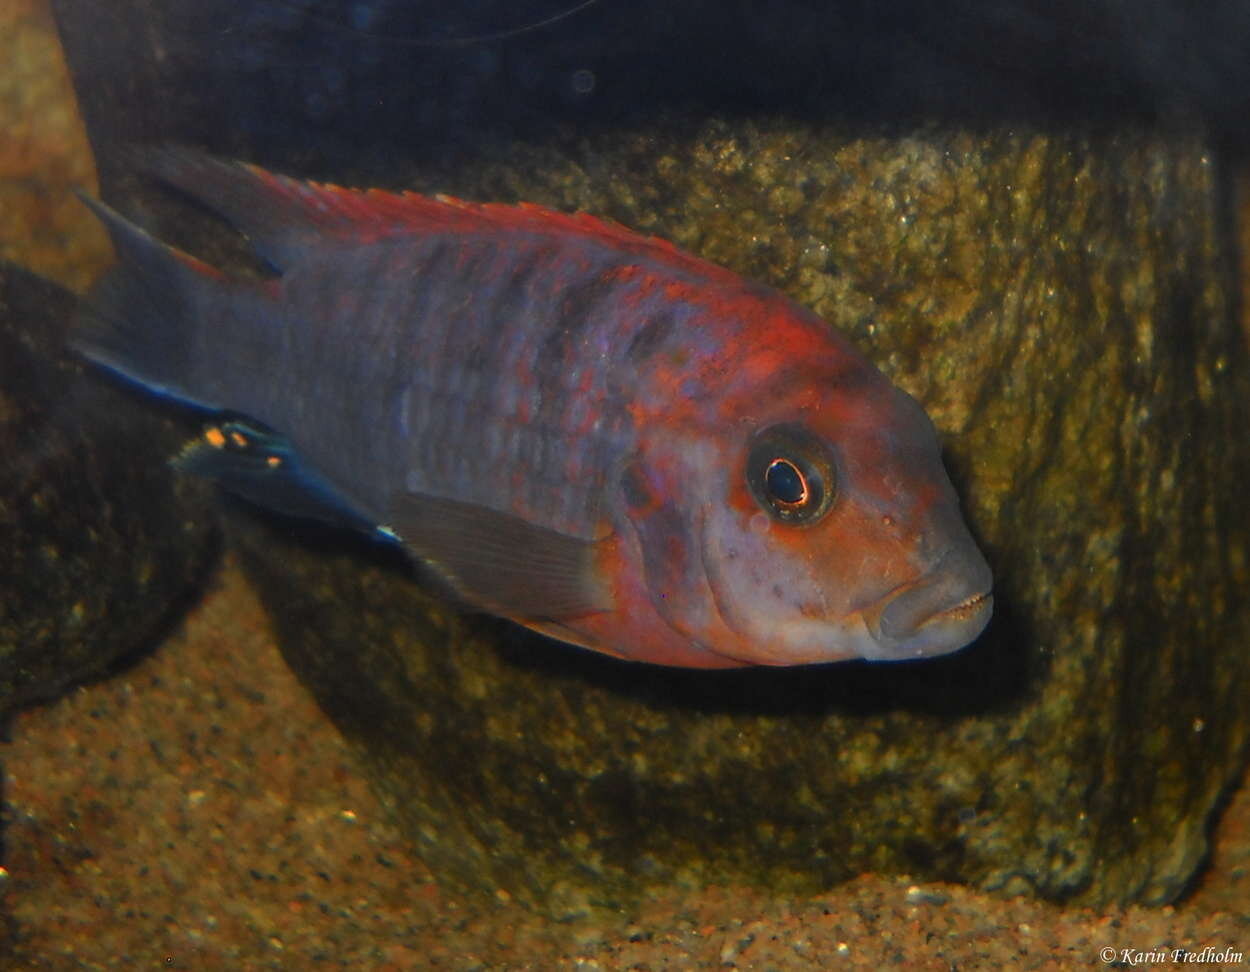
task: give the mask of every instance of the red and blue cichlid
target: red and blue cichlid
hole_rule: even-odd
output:
[[[822,320],[777,292],[616,224],[530,205],[483,204],[312,184],[177,149],[148,156],[146,168],[228,218],[278,274],[269,280],[235,279],[153,238],[101,203],[89,202],[111,233],[121,263],[98,283],[78,346],[97,363],[164,395],[222,413],[179,462],[256,501],[290,513],[359,525],[404,547],[472,604],[564,641],[633,660],[689,667],[808,664],[846,659],[906,659],[954,651],[976,638],[991,617],[991,573],[962,518],[933,427],[922,409]]]

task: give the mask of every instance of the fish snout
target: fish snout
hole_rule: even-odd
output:
[[[872,658],[882,660],[897,660],[948,653],[966,646],[984,630],[992,614],[992,575],[988,564],[974,544],[951,546],[928,571],[915,581],[891,592],[864,618],[876,647]]]

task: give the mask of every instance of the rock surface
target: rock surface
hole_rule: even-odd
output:
[[[73,683],[102,673],[118,659],[154,642],[203,579],[216,545],[213,510],[205,485],[175,478],[166,462],[180,435],[137,400],[91,375],[63,349],[65,333],[78,306],[76,298],[52,284],[12,266],[0,265],[0,454],[6,458],[0,469],[0,714],[25,703],[51,697]]]
[[[1246,522],[1237,494],[1248,460],[1235,432],[1245,420],[1245,353],[1230,309],[1227,252],[1216,221],[1216,173],[1200,150],[1130,136],[1099,141],[949,135],[858,141],[792,125],[710,122],[695,132],[605,137],[440,177],[468,196],[529,199],[605,213],[780,286],[847,331],[934,416],[971,519],[995,566],[997,617],[978,644],[956,657],[916,665],[710,674],[627,666],[549,644],[492,621],[464,621],[420,592],[402,570],[367,563],[367,552],[301,553],[280,530],[244,529],[246,561],[274,613],[286,655],[364,754],[391,806],[442,881],[467,888],[502,889],[558,914],[617,904],[651,885],[737,881],[806,892],[869,870],[966,881],[985,887],[1079,901],[1168,901],[1182,890],[1205,854],[1207,821],[1236,771],[1250,730],[1244,586]]]
[[[302,970],[323,968],[481,972],[492,970],[782,970],[786,972],[983,969],[1041,972],[1094,967],[1103,948],[1113,947],[1117,960],[1150,946],[1223,953],[1200,968],[1244,968],[1250,897],[1250,792],[1243,788],[1220,823],[1213,864],[1197,890],[1174,908],[1118,907],[1099,912],[977,892],[965,887],[866,875],[810,898],[726,886],[661,889],[635,911],[565,923],[493,898],[475,907],[440,888],[392,824],[358,773],[353,754],[279,655],[265,610],[229,556],[217,582],[172,638],[126,673],[17,716],[4,755],[10,774],[4,795],[9,844],[0,896],[11,904],[17,927],[10,956],[0,927],[0,967],[18,969]]]

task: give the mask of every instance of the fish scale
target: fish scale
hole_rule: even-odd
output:
[[[572,430],[565,428],[568,371],[546,367],[541,342],[498,342],[496,292],[489,286],[414,308],[412,299],[369,300],[342,310],[352,318],[354,340],[348,350],[326,342],[311,342],[288,368],[288,375],[319,375],[316,401],[324,404],[318,413],[293,414],[289,402],[309,403],[309,398],[277,383],[257,418],[278,429],[309,421],[318,434],[291,438],[297,448],[335,484],[362,482],[362,487],[339,487],[366,510],[383,516],[397,480],[418,491],[528,514],[545,525],[585,537],[597,532],[591,483],[571,482],[554,491],[551,458],[558,442],[568,444]],[[312,314],[345,279],[378,279],[390,257],[388,244],[300,272],[285,291],[288,318]],[[454,246],[428,245],[434,253],[473,276],[497,255],[497,241],[458,240]],[[550,313],[551,295],[538,295],[508,311],[519,320],[552,320],[552,330],[562,327],[560,315]],[[530,489],[521,495],[500,494],[494,470],[504,461],[522,470]],[[473,346],[488,349],[479,356],[479,372],[514,376],[514,383],[474,384],[461,366]],[[396,425],[385,420],[401,387],[407,394],[409,435],[404,440],[385,433]],[[407,255],[405,270],[418,279],[436,279],[441,267],[425,265],[423,247]],[[493,450],[485,429],[502,421],[514,451],[506,457]],[[538,402],[532,421],[516,422],[512,387]],[[390,381],[367,381],[380,360],[394,373]],[[602,438],[578,444],[579,450],[602,454],[609,445]],[[384,354],[376,347],[383,335],[397,347]],[[379,429],[378,434],[363,437],[350,434],[357,428]],[[317,282],[306,292],[300,285],[306,275]],[[623,439],[614,444],[618,451],[629,447]],[[521,273],[534,272],[522,263]]]
[[[155,240],[101,203],[91,203],[118,247],[119,265],[98,284],[77,345],[97,363],[164,395],[223,411],[177,463],[273,509],[374,532],[433,568],[464,601],[563,640],[636,661],[703,667],[919,657],[958,649],[990,620],[990,571],[962,520],[933,429],[916,402],[888,382],[847,339],[786,297],[658,241],[582,214],[316,185],[180,150],[153,153],[150,171],[217,209],[241,230],[278,274],[269,281],[236,280]]]
[[[549,311],[554,295],[535,293],[519,304],[507,282],[490,282],[455,302],[425,308],[425,316],[404,311],[405,327],[411,330],[411,351],[402,362],[409,375],[404,386],[410,434],[406,442],[387,450],[417,476],[405,479],[413,489],[527,513],[546,525],[587,537],[598,531],[594,480],[563,480],[554,459],[575,443],[578,453],[603,459],[587,465],[596,478],[630,446],[623,421],[608,422],[596,435],[573,426],[569,400],[580,374],[546,365],[565,356],[545,352],[568,339],[565,315]],[[551,339],[509,342],[501,339],[500,321],[545,321]],[[521,495],[498,494],[499,479],[494,473],[502,464],[520,469],[531,488]],[[498,241],[459,241],[461,249],[479,249],[485,256],[463,263],[469,273],[498,258]],[[591,382],[599,391],[577,396],[583,407],[606,408],[606,373]],[[517,274],[525,277],[542,268],[522,257]],[[435,271],[415,258],[417,275],[433,279]],[[498,302],[503,291],[513,295],[506,314]],[[522,398],[534,412],[528,420],[519,417]],[[511,382],[481,380],[488,374],[511,376]],[[599,326],[609,330],[615,323],[605,316]],[[542,263],[558,258],[558,254],[539,254]]]

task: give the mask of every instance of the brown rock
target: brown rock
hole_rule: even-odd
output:
[[[0,473],[0,713],[29,702],[53,696],[75,682],[100,674],[122,657],[152,643],[198,587],[215,549],[212,507],[203,484],[175,478],[166,462],[181,434],[129,394],[108,385],[98,373],[88,376],[63,347],[65,333],[79,302],[51,283],[11,266],[0,266]]]
[[[584,206],[668,237],[783,288],[853,334],[882,366],[923,401],[943,433],[974,529],[983,537],[997,576],[997,618],[979,643],[956,657],[914,665],[704,674],[628,666],[553,645],[492,622],[462,620],[396,571],[344,551],[303,553],[279,532],[244,531],[248,562],[275,614],[287,656],[362,750],[391,806],[442,880],[467,889],[502,890],[559,914],[623,902],[656,885],[742,881],[808,891],[868,870],[903,872],[1065,900],[1166,902],[1185,888],[1206,851],[1206,826],[1250,736],[1245,587],[1245,377],[1243,345],[1231,313],[1227,240],[1221,236],[1215,169],[1200,149],[1130,136],[1100,140],[948,135],[859,141],[796,125],[738,123],[577,142],[446,177],[452,192]],[[588,157],[613,174],[601,189],[583,175]]]

